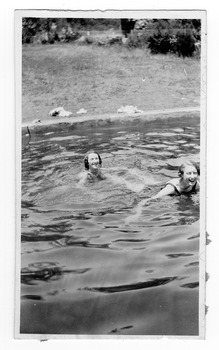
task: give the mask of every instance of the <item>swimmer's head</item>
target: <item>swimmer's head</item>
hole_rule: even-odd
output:
[[[91,151],[85,156],[84,161],[85,169],[88,170],[92,167],[98,164],[101,168],[102,162],[102,160],[99,154],[99,153]]]
[[[198,165],[191,161],[187,161],[183,163],[182,163],[178,170],[178,174],[180,178],[182,178],[184,174],[186,169],[190,168],[192,171],[192,169],[196,171],[198,176],[200,175],[200,169]]]

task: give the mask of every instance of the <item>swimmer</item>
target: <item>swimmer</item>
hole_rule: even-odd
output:
[[[102,174],[101,170],[102,164],[102,160],[100,156],[97,152],[91,151],[85,156],[84,161],[85,171],[84,173],[80,175],[80,179],[79,182],[80,184],[86,182],[86,181],[91,182],[95,181],[96,180],[104,180],[106,177]]]
[[[182,194],[188,194],[197,193],[198,190],[199,192],[200,187],[199,180],[200,170],[198,166],[192,162],[191,161],[187,161],[182,164],[179,168],[178,173],[179,177],[177,178],[172,179],[165,184],[165,186],[159,193],[149,199],[155,199],[160,198],[167,195],[174,195],[179,196]]]
[[[141,215],[143,210],[143,206],[153,199],[157,199],[167,195],[173,196],[174,195],[179,196],[182,194],[188,194],[197,193],[200,188],[199,179],[200,171],[198,166],[191,162],[187,161],[180,166],[178,172],[179,177],[172,179],[166,183],[165,187],[153,197],[144,199],[139,202],[135,210],[135,214],[131,216],[124,221],[128,224],[132,221],[137,221]]]

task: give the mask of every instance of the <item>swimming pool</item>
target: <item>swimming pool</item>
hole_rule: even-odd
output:
[[[153,196],[167,180],[177,176],[177,169],[183,160],[190,159],[199,162],[200,120],[196,115],[185,115],[179,118],[158,119],[149,121],[141,119],[108,121],[104,123],[96,122],[85,127],[80,123],[57,130],[53,128],[31,133],[31,139],[27,143],[28,135],[24,136],[22,155],[22,217],[21,240],[21,297],[20,334],[95,335],[154,335],[195,336],[199,334],[199,194],[156,200],[142,207],[140,212],[136,214],[136,209],[142,199]],[[103,165],[103,172],[108,179],[85,186],[78,186],[78,175],[83,169],[83,157],[92,148],[101,154]]]

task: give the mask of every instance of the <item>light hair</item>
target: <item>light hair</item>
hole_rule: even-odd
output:
[[[184,161],[186,162],[182,163],[178,170],[178,173],[179,177],[182,177],[184,173],[185,167],[188,166],[192,166],[196,168],[198,175],[200,175],[200,169],[199,165],[198,165],[192,161]]]

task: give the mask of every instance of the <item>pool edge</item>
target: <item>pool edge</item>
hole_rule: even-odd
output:
[[[22,123],[21,127],[23,128],[30,127],[28,128],[45,126],[59,124],[69,124],[82,123],[88,121],[109,120],[126,119],[130,120],[136,117],[139,118],[143,118],[147,120],[155,119],[159,117],[160,119],[163,114],[163,118],[169,117],[170,113],[171,114],[177,113],[178,118],[180,114],[184,115],[184,113],[196,113],[201,111],[200,106],[195,107],[175,108],[171,109],[153,110],[144,112],[144,111],[136,113],[119,113],[109,114],[78,116],[74,116],[62,118],[58,118],[53,120],[49,119],[44,121],[28,122]],[[170,116],[173,117],[175,116]]]

